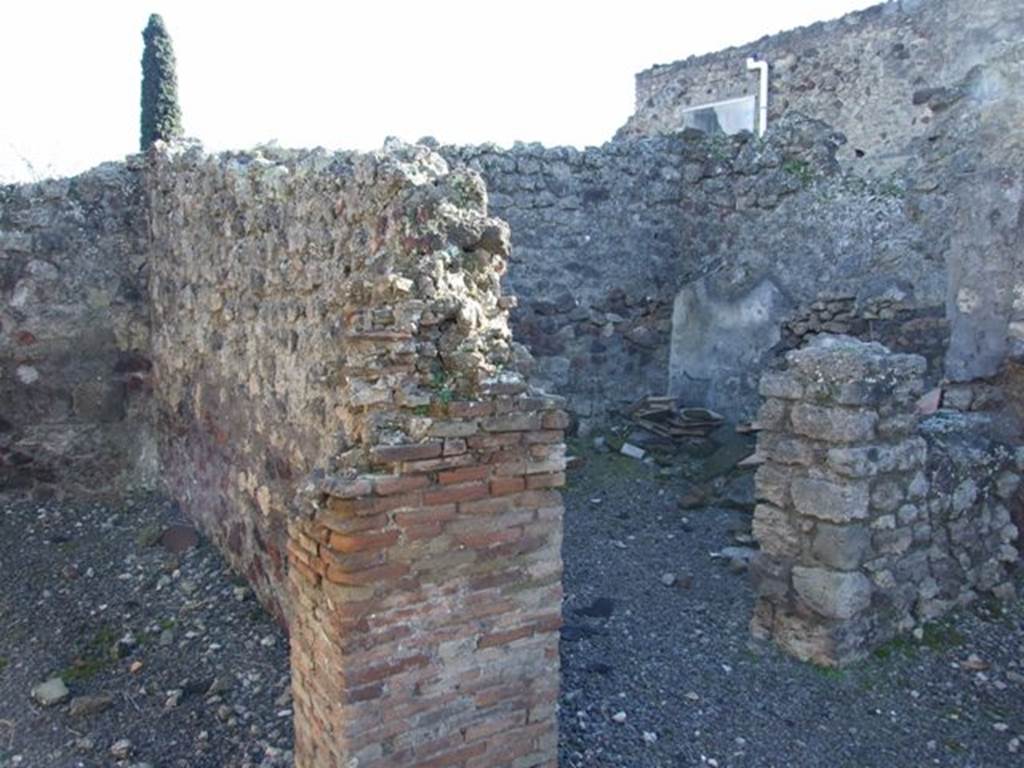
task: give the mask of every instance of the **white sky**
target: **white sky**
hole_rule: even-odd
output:
[[[243,148],[273,139],[286,146],[373,149],[389,134],[411,140],[430,134],[445,142],[510,144],[515,140],[581,145],[604,143],[633,111],[633,74],[647,67],[718,49],[871,5],[873,0],[731,0],[657,2],[653,0],[569,2],[565,0],[419,0],[244,2],[220,0],[7,0],[0,5],[0,181],[70,173],[137,151],[142,30],[151,11],[161,13],[172,37],[178,62],[179,94],[187,134],[200,138],[208,149]]]

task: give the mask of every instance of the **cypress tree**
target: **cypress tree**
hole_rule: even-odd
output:
[[[143,152],[157,140],[167,141],[182,135],[181,114],[177,99],[177,83],[172,42],[160,15],[152,14],[143,32],[144,46],[142,61],[143,77],[142,82],[140,147]]]

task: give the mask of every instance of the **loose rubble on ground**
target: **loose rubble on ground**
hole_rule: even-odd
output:
[[[291,765],[292,732],[287,640],[241,582],[227,570],[219,554],[182,520],[172,505],[152,498],[114,507],[6,500],[0,501],[0,766],[15,768],[95,768],[113,766],[164,768],[268,768]]]

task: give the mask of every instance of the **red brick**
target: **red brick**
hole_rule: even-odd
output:
[[[481,428],[488,432],[522,432],[539,430],[542,425],[542,418],[539,414],[514,412],[481,420]]]
[[[560,487],[565,484],[565,476],[564,472],[558,472],[539,475],[531,475],[527,477],[527,486],[531,489],[540,489]]]
[[[389,446],[377,446],[371,450],[372,456],[379,461],[389,463],[412,461],[435,458],[441,456],[444,444],[439,440],[425,443],[393,445]]]
[[[407,541],[413,542],[437,537],[443,533],[443,528],[442,523],[438,522],[409,524],[404,527],[403,531]]]
[[[454,456],[466,453],[467,449],[467,444],[465,439],[452,438],[444,440],[443,456]]]
[[[325,548],[321,559],[326,565],[326,572],[332,569],[345,572],[352,573],[382,566],[386,562],[385,553],[380,551],[341,553]]]
[[[523,436],[519,433],[507,433],[503,434],[496,434],[472,436],[467,439],[467,444],[470,449],[478,450],[485,449],[493,450],[513,445],[517,445],[523,443]]]
[[[508,477],[500,477],[492,479],[490,483],[490,490],[492,495],[499,496],[515,493],[525,490],[526,486],[526,481],[523,477],[513,476]]]
[[[456,504],[450,504],[431,506],[424,506],[406,511],[395,513],[395,522],[400,526],[412,525],[437,522],[443,522],[454,519],[456,515]]]
[[[403,509],[413,509],[422,506],[423,502],[423,497],[421,492],[414,492],[403,494],[397,494],[389,496],[379,497],[374,500],[373,508],[375,513],[383,513]]]
[[[488,532],[473,532],[455,533],[455,538],[461,545],[474,549],[485,549],[499,545],[511,543],[519,539],[522,534],[521,529],[515,528]]]
[[[356,703],[363,702],[380,698],[383,694],[384,688],[382,683],[374,683],[345,691],[341,693],[340,698],[343,703]]]
[[[388,582],[396,580],[409,572],[409,566],[404,564],[389,564],[356,572],[349,572],[329,564],[325,576],[331,582],[344,585],[355,586],[369,585],[380,582]]]
[[[561,430],[545,430],[543,431],[531,432],[523,434],[523,441],[528,444],[552,444],[564,442],[564,432]]]
[[[565,411],[559,410],[551,411],[544,414],[542,422],[544,429],[566,429],[569,425],[569,416]]]
[[[438,481],[445,485],[470,481],[475,480],[483,480],[489,476],[491,469],[488,465],[482,465],[478,466],[468,466],[438,473]]]
[[[527,625],[510,630],[482,635],[478,641],[477,648],[482,649],[501,646],[530,636],[535,632],[531,626]]]
[[[423,492],[423,503],[429,506],[454,503],[464,501],[471,501],[483,498],[489,495],[489,487],[487,482],[481,480],[461,484],[444,486],[435,490]]]
[[[474,501],[459,502],[459,510],[460,514],[498,514],[509,511],[515,508],[515,502],[516,496],[504,496],[500,497],[486,498]]]
[[[409,492],[420,489],[430,484],[430,478],[424,475],[382,475],[374,479],[374,486],[376,493],[383,496]]]
[[[471,742],[488,737],[501,732],[511,730],[526,724],[526,713],[521,710],[504,715],[490,714],[480,723],[468,726],[462,730],[466,742]]]
[[[455,456],[416,461],[403,462],[400,470],[404,473],[419,473],[432,472],[457,468],[467,466],[473,464],[478,463],[475,457],[467,453]]]
[[[488,416],[493,413],[493,403],[490,401],[455,401],[448,404],[448,412],[451,416],[461,418],[473,418],[477,417]]]
[[[298,574],[310,583],[314,585],[319,582],[320,577],[314,569],[297,559],[293,559],[289,561],[289,567],[293,574]]]
[[[381,530],[389,525],[389,520],[387,514],[379,514],[359,517],[322,516],[317,522],[324,528],[317,535],[324,541],[328,540],[332,532],[348,534],[372,530]]]
[[[334,497],[329,497],[327,501],[327,512],[344,516],[368,515],[373,513],[373,509],[374,501],[373,497],[367,497],[352,499],[346,499]]]
[[[485,754],[487,747],[487,742],[477,742],[477,743],[460,747],[452,751],[446,752],[424,761],[417,760],[415,764],[418,768],[447,768],[465,765],[466,761]]]
[[[360,687],[383,680],[411,669],[426,666],[430,660],[426,655],[421,654],[393,661],[389,663],[373,666],[363,667],[353,670],[347,670],[344,678],[347,685],[353,687]]]
[[[347,535],[335,533],[330,536],[329,545],[332,549],[338,552],[348,553],[366,551],[375,551],[389,547],[397,541],[399,536],[399,530],[387,531],[387,532],[367,534],[366,533]]]

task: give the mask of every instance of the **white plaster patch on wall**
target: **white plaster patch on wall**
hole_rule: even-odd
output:
[[[1012,307],[1015,312],[1024,312],[1024,282],[1013,287],[1013,302]]]
[[[27,272],[34,277],[45,280],[54,280],[58,278],[59,272],[56,266],[48,262],[36,259],[32,259],[27,266]]]
[[[21,280],[15,286],[9,304],[13,307],[22,307],[26,305],[31,297],[33,285],[30,280]]]
[[[16,370],[16,378],[23,384],[30,385],[38,381],[40,377],[39,373],[35,367],[26,365],[19,365]]]
[[[962,288],[958,291],[956,300],[957,306],[960,312],[964,314],[972,314],[977,310],[981,303],[981,298],[974,290],[967,288]]]

